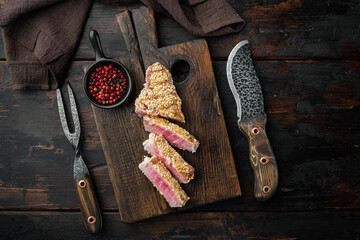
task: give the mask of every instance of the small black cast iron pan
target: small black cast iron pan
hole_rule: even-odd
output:
[[[126,67],[119,62],[112,59],[106,58],[103,52],[99,35],[96,30],[91,30],[89,33],[90,40],[95,52],[96,60],[89,68],[85,74],[83,80],[83,89],[86,96],[89,101],[94,105],[100,108],[108,109],[117,107],[123,104],[129,97],[131,93],[133,86],[132,80],[128,70],[127,71]],[[98,67],[107,65],[113,65],[113,67],[119,69],[125,76],[127,80],[127,85],[125,93],[120,100],[115,103],[106,105],[97,102],[91,94],[88,88],[91,75]]]

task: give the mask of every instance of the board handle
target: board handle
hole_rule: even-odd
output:
[[[86,229],[90,234],[94,235],[98,234],[101,230],[102,226],[102,219],[99,205],[96,196],[93,184],[90,177],[88,170],[85,164],[82,159],[80,154],[75,157],[74,166],[74,178],[77,195],[80,203],[80,207],[82,215],[83,222]]]
[[[138,36],[139,45],[147,50],[156,54],[156,50],[158,49],[158,38],[156,28],[155,18],[154,11],[144,6],[139,8],[132,10],[132,13],[135,27],[137,36]]]
[[[245,134],[248,139],[249,143],[249,152],[251,165],[254,172],[255,177],[254,190],[255,198],[260,201],[264,201],[267,200],[273,196],[277,188],[278,182],[278,173],[276,161],[273,151],[265,131],[266,120],[268,119],[264,116],[252,119],[248,119],[237,122],[241,131]]]

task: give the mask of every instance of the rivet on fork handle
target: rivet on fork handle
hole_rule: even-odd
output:
[[[96,218],[94,216],[90,216],[90,218],[89,216],[87,220],[89,224],[94,224],[96,222]]]
[[[270,193],[271,189],[269,186],[264,186],[263,188],[263,192],[266,194]]]

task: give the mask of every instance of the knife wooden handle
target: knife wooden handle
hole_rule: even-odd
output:
[[[248,119],[240,121],[238,123],[240,130],[247,136],[249,143],[249,152],[251,165],[253,169],[255,177],[254,191],[256,200],[264,201],[272,197],[276,190],[278,183],[278,172],[277,167],[276,160],[266,133],[265,128],[267,118],[265,116],[252,119]]]
[[[75,160],[74,165],[74,176],[75,184],[77,195],[79,199],[83,222],[87,231],[92,234],[95,235],[99,233],[102,227],[102,219],[99,205],[96,196],[93,184],[90,177],[88,170],[82,167],[80,161]]]

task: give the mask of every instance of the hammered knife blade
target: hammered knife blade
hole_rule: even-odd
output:
[[[236,45],[231,52],[228,58],[226,71],[229,85],[236,102],[237,107],[238,125],[240,129],[248,139],[249,143],[249,156],[251,165],[255,175],[254,192],[256,200],[264,201],[272,197],[277,188],[278,182],[278,173],[276,161],[273,151],[265,131],[265,127],[267,119],[264,109],[264,102],[260,82],[257,76],[252,60],[250,49],[250,43],[245,39]]]

